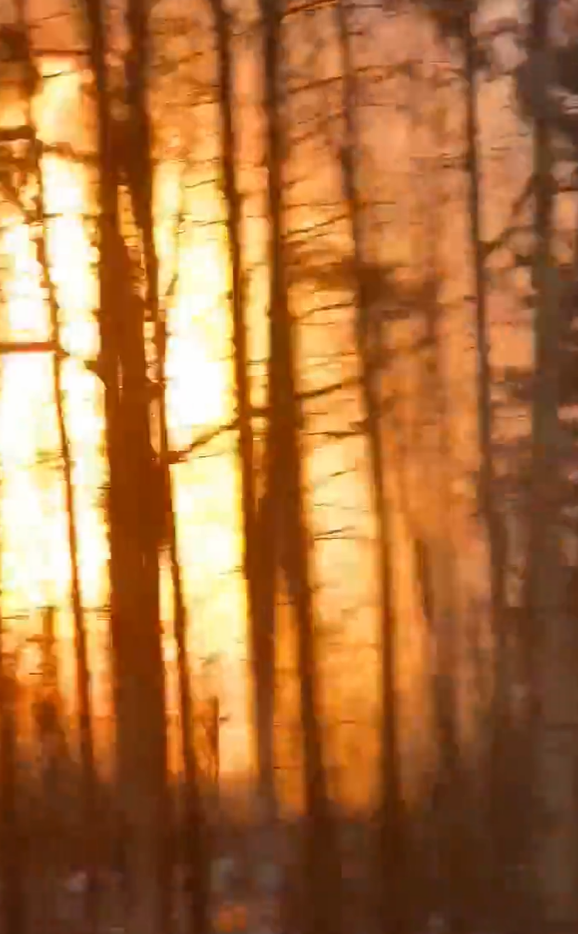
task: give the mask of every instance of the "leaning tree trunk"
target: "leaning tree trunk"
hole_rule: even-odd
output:
[[[127,934],[158,934],[166,929],[169,919],[166,848],[168,806],[166,780],[166,738],[164,676],[159,613],[159,530],[163,510],[161,472],[150,439],[148,389],[144,336],[144,303],[134,290],[131,264],[120,228],[118,205],[119,153],[115,151],[107,85],[105,28],[101,0],[84,0],[89,28],[90,62],[95,79],[97,97],[99,181],[98,186],[100,250],[100,369],[104,384],[107,452],[109,464],[109,515],[112,647],[114,657],[117,722],[118,784],[127,874]],[[135,151],[123,154],[125,159],[139,158]]]
[[[382,702],[382,788],[380,832],[382,906],[381,910],[382,930],[388,934],[400,934],[407,929],[409,918],[407,898],[406,834],[399,739],[399,709],[396,685],[397,669],[397,623],[393,592],[393,542],[386,488],[386,465],[384,455],[381,407],[379,356],[380,346],[373,339],[371,298],[367,293],[364,273],[362,216],[356,160],[361,148],[357,123],[357,98],[351,51],[351,37],[345,0],[339,0],[335,9],[340,40],[343,72],[343,111],[345,136],[341,151],[342,175],[352,237],[356,312],[355,335],[361,373],[361,386],[369,452],[374,512],[377,526],[377,572],[379,583],[380,607]]]
[[[269,416],[268,463],[274,514],[273,541],[276,567],[283,569],[297,625],[298,669],[303,750],[305,805],[304,873],[307,896],[305,926],[309,934],[337,934],[340,927],[340,871],[335,828],[329,803],[319,718],[318,678],[314,628],[314,615],[310,565],[310,546],[307,532],[299,435],[301,416],[296,384],[296,357],[294,327],[289,309],[283,252],[282,205],[282,130],[279,93],[280,75],[281,12],[279,2],[261,1],[261,13],[264,33],[263,64],[264,106],[266,121],[267,208],[270,226],[268,261],[270,280],[269,307]]]
[[[576,632],[566,611],[562,568],[561,515],[563,488],[560,464],[561,442],[558,389],[561,289],[553,251],[553,166],[547,114],[537,114],[535,120],[534,143],[534,168],[536,205],[535,224],[536,245],[534,261],[535,313],[534,325],[535,349],[532,440],[533,446],[530,509],[530,545],[527,581],[532,628],[535,687],[537,694],[536,751],[538,813],[536,832],[536,866],[547,931],[578,930],[578,852],[576,782],[578,759],[578,680],[576,676]],[[548,46],[549,5],[540,0],[534,0],[532,7],[532,30],[529,54],[537,61],[543,58]]]

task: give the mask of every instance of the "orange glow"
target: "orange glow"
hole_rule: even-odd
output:
[[[3,606],[5,616],[31,615],[47,603],[56,606],[61,638],[72,640],[70,605],[70,560],[64,504],[64,486],[54,401],[52,359],[49,353],[11,353],[1,358],[0,428]],[[50,223],[48,251],[60,308],[61,343],[69,356],[61,365],[67,427],[71,449],[83,604],[89,611],[107,604],[107,540],[101,490],[106,474],[103,446],[103,411],[101,385],[96,375],[84,366],[98,351],[96,255],[83,214],[88,210],[87,170],[62,157],[47,156],[42,164],[47,212],[58,217]],[[241,564],[234,446],[230,439],[209,457],[179,464],[172,472],[185,591],[194,624],[194,656],[219,655],[225,667],[244,655],[243,585],[235,569]],[[167,352],[167,411],[171,447],[186,447],[197,433],[230,419],[232,406],[225,250],[222,238],[192,243],[185,229],[179,244],[178,284],[169,304],[169,338]],[[9,263],[4,289],[7,311],[1,340],[50,341],[49,313],[29,228],[16,217],[1,233],[0,251]],[[171,221],[158,230],[162,285],[174,275],[174,215],[178,209],[177,191],[170,171],[159,175],[158,200],[164,216],[172,212]],[[66,140],[70,118],[63,123],[62,112],[75,113],[71,101],[81,85],[68,77],[50,82],[50,93],[40,110],[43,124]],[[233,692],[235,706],[245,709],[241,679],[236,676],[222,688]],[[164,622],[170,623],[170,588],[163,582]],[[234,739],[230,765],[237,769],[242,750]],[[72,696],[72,656],[62,662]],[[230,734],[243,741],[244,729]],[[174,654],[168,640],[167,658]]]
[[[96,694],[97,720],[105,716],[111,699],[106,682],[109,663],[102,610],[108,605],[108,548],[102,492],[107,470],[104,453],[102,385],[85,363],[98,354],[97,251],[93,242],[91,187],[95,181],[93,169],[63,156],[49,155],[43,165],[46,206],[51,217],[47,249],[60,305],[61,343],[69,356],[62,363],[64,402],[72,457],[82,594],[98,688]],[[250,776],[250,725],[248,695],[245,588],[241,568],[240,488],[235,433],[226,431],[171,469],[183,586],[189,622],[189,643],[197,694],[219,693],[225,721],[220,736],[221,778]],[[169,159],[157,171],[155,207],[161,302],[166,300],[168,323],[166,404],[171,450],[184,450],[205,431],[233,421],[234,403],[228,268],[224,225],[218,223],[221,201],[217,188],[197,201],[194,187],[181,195],[182,165]],[[5,616],[30,616],[29,628],[38,628],[37,610],[45,604],[54,605],[59,638],[71,644],[70,561],[64,505],[64,488],[54,399],[51,355],[22,353],[0,358],[0,432],[3,608]],[[305,435],[304,446],[315,550],[320,628],[343,627],[344,644],[360,643],[367,663],[348,682],[353,693],[368,698],[368,670],[375,671],[373,595],[375,583],[369,549],[354,539],[323,537],[324,530],[342,522],[343,507],[356,513],[356,529],[365,538],[371,524],[365,486],[356,472],[362,457],[363,440],[354,438],[346,447],[312,445]],[[7,308],[0,340],[49,341],[50,321],[30,232],[17,216],[0,233],[0,253],[9,259],[3,290]],[[41,134],[52,142],[69,142],[79,152],[90,152],[91,142],[78,117],[82,79],[74,75],[52,80],[37,110]],[[265,231],[261,221],[247,233],[248,265],[257,270],[250,282],[251,356],[262,361],[267,354],[266,275],[262,258]],[[171,588],[167,554],[161,560],[161,615],[167,636],[164,647],[167,666],[169,720],[176,723],[175,649],[171,636]],[[346,687],[338,698],[333,673],[341,662],[325,641],[321,657],[321,679],[333,682],[328,706],[350,705]],[[303,345],[304,373],[309,367],[323,383],[328,376],[317,360],[325,355],[327,335],[313,347],[308,328]],[[280,676],[280,717],[289,724],[299,706],[290,693],[295,672]],[[74,705],[74,667],[72,650],[62,652],[62,675],[70,706]],[[287,655],[295,656],[291,621],[277,663],[287,673]],[[260,365],[256,391],[263,393],[265,367]],[[366,793],[356,780],[352,786],[355,799]],[[283,782],[297,782],[294,770]],[[27,628],[20,620],[17,633]]]

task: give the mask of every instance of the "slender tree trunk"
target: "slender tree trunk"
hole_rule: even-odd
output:
[[[481,454],[480,483],[482,506],[488,537],[490,568],[490,595],[493,625],[499,654],[503,655],[501,641],[505,600],[505,551],[504,532],[496,501],[491,388],[492,384],[490,334],[488,318],[488,304],[487,275],[482,236],[482,216],[481,207],[483,194],[479,154],[478,90],[475,41],[472,24],[473,12],[470,7],[465,17],[464,41],[466,125],[466,166],[468,182],[470,237],[474,268],[478,409],[478,431]],[[503,679],[499,676],[496,693],[503,689]]]
[[[255,486],[255,464],[248,363],[246,306],[242,265],[242,232],[241,201],[236,172],[237,147],[233,114],[234,100],[234,87],[229,16],[221,0],[213,0],[212,5],[216,31],[219,68],[219,100],[221,124],[221,155],[231,276],[230,298],[233,324],[234,360],[239,436],[238,448],[241,469],[244,546],[244,571],[247,584],[248,609],[255,698],[256,756],[259,798],[270,821],[277,812],[274,773],[273,723],[274,701],[274,568],[267,542],[271,516],[270,496],[266,490],[258,507]]]
[[[25,70],[23,88],[27,111],[27,121],[31,131],[30,150],[37,188],[37,211],[41,234],[35,241],[37,256],[43,284],[49,304],[51,337],[55,349],[52,358],[53,387],[56,409],[59,443],[62,461],[67,524],[70,576],[70,596],[74,626],[78,724],[82,778],[83,821],[82,838],[83,863],[88,876],[86,906],[86,918],[90,932],[95,931],[97,923],[96,858],[96,778],[93,735],[90,676],[86,627],[81,589],[71,452],[67,428],[62,383],[62,363],[63,355],[60,338],[60,309],[47,253],[47,242],[50,234],[46,218],[44,180],[41,159],[41,148],[33,113],[33,100],[36,76],[29,39],[25,0],[18,0],[19,25],[26,40],[28,66]]]
[[[178,686],[181,724],[181,741],[185,783],[184,855],[191,875],[190,908],[190,932],[204,932],[208,930],[209,918],[209,883],[210,853],[207,827],[201,797],[194,739],[194,707],[187,642],[188,622],[178,550],[177,524],[174,510],[168,454],[168,438],[165,395],[163,390],[160,415],[161,461],[165,474],[164,481],[167,499],[166,532],[170,564],[173,595],[173,620],[177,657]],[[165,321],[163,317],[157,332],[157,347],[160,385],[164,387],[164,365],[166,341]]]
[[[127,876],[127,934],[158,934],[168,928],[169,916],[166,849],[168,812],[164,678],[159,610],[159,525],[162,521],[162,474],[152,448],[150,434],[147,369],[144,338],[145,304],[134,289],[130,259],[120,231],[118,207],[119,156],[127,162],[147,156],[141,152],[119,153],[114,151],[105,59],[106,39],[100,0],[85,0],[89,31],[90,57],[97,93],[99,178],[100,296],[101,369],[105,388],[106,439],[109,464],[109,516],[111,600],[111,626],[116,682],[119,793],[125,844]],[[147,240],[143,244],[149,282],[155,274]],[[129,53],[129,68],[138,52],[134,43]],[[138,134],[142,126],[129,127]],[[134,217],[142,231],[140,217]]]
[[[357,112],[356,88],[351,51],[351,39],[348,15],[347,0],[340,0],[335,7],[343,62],[343,110],[345,136],[341,152],[342,174],[351,227],[356,298],[356,315],[355,336],[361,371],[361,385],[369,451],[372,495],[377,527],[377,570],[379,583],[380,603],[382,702],[382,795],[380,833],[382,888],[383,902],[381,912],[382,930],[388,934],[399,934],[407,929],[409,921],[406,882],[406,835],[399,738],[399,714],[396,684],[397,654],[397,624],[393,593],[393,543],[386,489],[386,467],[384,455],[379,382],[379,341],[376,349],[371,319],[372,311],[364,274],[362,221],[356,159],[360,146],[356,116]]]
[[[425,243],[425,313],[424,330],[426,344],[423,391],[424,404],[431,400],[429,429],[431,436],[433,462],[437,493],[430,506],[433,532],[430,558],[432,603],[435,649],[433,690],[440,759],[440,789],[441,793],[443,880],[446,892],[450,929],[456,934],[467,931],[476,912],[479,861],[475,846],[471,846],[473,824],[468,770],[463,755],[459,725],[461,645],[459,588],[460,573],[455,530],[450,523],[455,502],[452,487],[452,457],[449,402],[445,361],[444,307],[440,294],[444,263],[439,244],[439,227],[446,209],[445,175],[442,160],[447,140],[448,105],[445,76],[435,63],[430,80],[433,84],[431,126],[434,161],[432,173],[426,176],[426,194],[423,202]]]
[[[167,531],[173,593],[174,630],[177,649],[177,662],[181,727],[181,738],[185,783],[185,842],[184,853],[191,875],[190,932],[207,932],[209,921],[209,883],[210,853],[207,828],[201,798],[193,729],[194,719],[194,706],[190,683],[191,678],[186,639],[188,625],[178,553],[177,529],[171,493],[169,489],[170,500]],[[163,418],[161,455],[167,450],[166,439],[166,423]],[[171,484],[168,467],[166,482]]]
[[[476,351],[477,360],[478,432],[481,457],[479,487],[482,512],[486,528],[490,574],[490,603],[493,638],[494,676],[490,734],[489,788],[491,857],[490,878],[491,891],[499,914],[503,914],[504,882],[508,868],[508,835],[503,832],[510,823],[504,809],[506,805],[506,749],[509,721],[507,678],[508,674],[508,647],[506,639],[506,564],[507,560],[505,530],[496,500],[493,434],[491,350],[488,311],[487,273],[484,253],[481,206],[483,194],[479,152],[478,84],[476,62],[476,45],[473,29],[474,4],[470,0],[464,19],[463,43],[465,72],[464,85],[466,112],[466,168],[468,180],[470,236],[474,271]]]
[[[411,108],[416,146],[422,156],[415,158],[414,198],[419,220],[415,223],[412,257],[421,286],[421,319],[417,321],[420,350],[415,390],[415,429],[413,439],[418,460],[419,485],[414,489],[416,525],[422,529],[418,543],[420,584],[422,589],[424,618],[431,628],[431,674],[432,708],[438,763],[431,796],[435,802],[434,832],[439,841],[433,872],[438,906],[448,915],[451,931],[462,930],[472,894],[471,865],[475,850],[465,847],[470,815],[466,770],[463,766],[458,721],[460,644],[459,611],[459,575],[455,530],[453,526],[452,456],[445,362],[444,308],[439,294],[444,267],[439,245],[440,227],[446,208],[442,157],[446,142],[447,103],[444,70],[432,62],[431,39],[419,40],[415,71],[411,78]],[[432,104],[423,103],[426,88]],[[432,497],[432,483],[436,491]]]
[[[304,867],[307,896],[305,925],[309,934],[337,934],[340,927],[340,869],[335,830],[328,795],[321,737],[309,545],[306,523],[299,435],[302,418],[296,384],[296,359],[294,327],[289,309],[283,252],[282,207],[282,163],[283,157],[280,97],[281,15],[279,3],[262,0],[261,9],[264,37],[263,85],[266,126],[267,205],[270,226],[269,251],[270,290],[269,307],[270,364],[269,369],[269,464],[274,514],[274,536],[270,546],[275,549],[275,566],[283,569],[297,624],[298,663],[306,813],[305,818]]]
[[[576,633],[565,607],[560,520],[562,501],[562,478],[560,474],[561,425],[559,419],[558,385],[561,289],[552,246],[554,181],[548,118],[540,113],[535,120],[534,143],[534,168],[536,192],[534,280],[535,288],[535,347],[533,413],[533,449],[530,512],[530,549],[528,565],[528,582],[538,706],[536,729],[537,798],[543,810],[537,815],[536,864],[547,929],[553,932],[578,930],[578,854],[576,785],[578,738],[578,681],[576,677]],[[548,48],[550,5],[540,0],[534,0],[532,7],[532,33],[530,53],[539,61]]]

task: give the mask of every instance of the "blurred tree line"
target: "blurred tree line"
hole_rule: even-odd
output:
[[[97,758],[90,650],[80,571],[73,461],[63,385],[62,311],[50,256],[51,218],[45,194],[45,156],[83,161],[68,143],[43,141],[35,106],[53,50],[42,46],[43,14],[24,0],[15,0],[10,21],[0,28],[0,110],[21,116],[0,126],[0,197],[29,227],[51,324],[48,342],[2,342],[1,352],[50,354],[66,507],[77,702],[74,755],[62,710],[53,624],[47,610],[40,638],[42,683],[34,703],[36,764],[23,758],[18,673],[2,626],[0,732],[1,930],[14,934],[30,929],[29,892],[56,930],[55,894],[66,866],[83,867],[83,930],[101,930],[107,865],[122,875],[123,923],[128,934],[171,931],[174,866],[184,871],[183,930],[205,932],[214,924],[214,866],[227,848],[215,827],[213,789],[201,751],[174,482],[174,469],[212,439],[200,436],[187,450],[174,450],[167,420],[167,345],[179,271],[161,293],[154,201],[155,178],[168,154],[158,111],[166,107],[182,141],[181,161],[207,157],[196,137],[208,136],[226,246],[235,418],[214,433],[233,433],[237,450],[255,763],[254,804],[240,850],[259,901],[282,906],[275,925],[312,934],[338,934],[348,928],[402,934],[442,925],[452,932],[576,931],[578,924],[578,719],[575,478],[576,266],[575,191],[578,130],[578,4],[574,1],[383,0],[377,5],[338,0],[214,0],[175,10],[167,0],[84,0],[66,12],[82,42],[71,54],[88,77],[82,95],[94,127],[92,152],[83,158],[93,186],[100,348],[88,364],[100,381],[103,400],[110,600],[107,610],[113,683],[114,769],[105,779]],[[346,527],[322,532],[311,477],[311,450],[356,450],[368,492],[379,690],[374,734],[379,777],[374,798],[361,817],[338,806],[330,764],[332,743],[319,621],[317,567],[322,539],[346,539]],[[301,813],[291,821],[283,808],[277,730],[279,633],[289,620],[294,654]],[[179,712],[180,787],[170,778],[160,579],[162,559],[169,561]],[[263,361],[255,366],[255,283],[261,274]],[[208,757],[218,758],[219,709],[212,707]],[[241,116],[248,73],[257,100],[246,121]],[[232,848],[235,814],[226,823]]]

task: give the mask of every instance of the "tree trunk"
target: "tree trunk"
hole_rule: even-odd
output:
[[[32,132],[30,147],[37,188],[37,209],[41,235],[35,241],[42,282],[49,303],[51,338],[55,348],[52,358],[53,384],[65,494],[70,572],[70,596],[74,626],[76,675],[83,809],[82,832],[82,861],[88,877],[86,904],[86,919],[90,931],[95,931],[97,923],[96,859],[96,779],[92,719],[90,676],[86,627],[82,598],[78,554],[78,539],[70,446],[67,429],[62,384],[62,351],[60,339],[60,311],[57,294],[50,268],[47,251],[49,228],[46,220],[44,182],[37,131],[33,120],[32,105],[36,75],[31,55],[27,21],[23,1],[19,5],[21,26],[28,47],[27,70],[24,89],[28,123]]]
[[[281,42],[281,12],[278,3],[261,1],[261,11],[264,33],[263,83],[266,124],[267,207],[270,225],[269,252],[270,292],[269,301],[269,333],[270,341],[268,466],[273,506],[273,538],[270,547],[274,548],[275,566],[283,569],[297,625],[298,669],[303,750],[305,805],[304,873],[307,896],[305,926],[309,934],[337,934],[340,927],[341,878],[336,836],[328,795],[320,729],[313,601],[311,586],[310,553],[306,522],[299,435],[302,418],[296,384],[296,359],[294,327],[289,309],[282,243],[282,131],[279,94]]]
[[[506,637],[506,577],[507,555],[504,523],[496,501],[493,433],[491,352],[488,307],[487,275],[484,252],[482,214],[482,182],[479,154],[479,128],[476,42],[473,31],[474,8],[469,4],[464,16],[463,46],[465,71],[464,86],[466,112],[466,167],[468,179],[470,237],[473,258],[478,401],[477,405],[480,464],[479,490],[481,507],[486,529],[490,575],[490,606],[493,635],[493,687],[490,734],[489,789],[489,833],[491,852],[490,883],[494,907],[503,921],[506,876],[510,869],[508,802],[506,791],[508,785],[507,746],[510,721],[508,699],[508,645]]]
[[[1,930],[14,934],[25,934],[26,924],[22,838],[18,816],[17,751],[17,729],[16,708],[17,674],[14,664],[13,671],[1,645],[2,635],[0,630],[0,865],[1,881],[0,904]]]
[[[470,236],[474,270],[478,408],[478,431],[481,455],[480,478],[481,499],[488,540],[490,567],[490,594],[492,617],[497,647],[501,645],[505,599],[505,550],[504,531],[496,501],[491,388],[492,384],[490,333],[488,318],[488,292],[486,282],[487,276],[482,235],[482,183],[479,154],[479,134],[478,93],[475,39],[473,33],[473,11],[468,9],[465,19],[464,35],[466,127],[466,166],[468,182]],[[500,694],[504,686],[501,677],[497,677],[496,694]]]
[[[274,819],[277,812],[274,765],[273,720],[275,694],[274,673],[274,570],[271,551],[267,545],[271,514],[270,496],[266,490],[258,507],[255,486],[255,464],[248,362],[247,335],[248,327],[242,265],[242,230],[241,203],[236,170],[237,146],[233,114],[234,88],[229,16],[221,0],[213,0],[212,6],[216,32],[219,74],[220,140],[231,278],[230,296],[233,325],[234,360],[239,438],[238,446],[241,472],[244,545],[244,572],[247,585],[249,628],[253,673],[258,796],[268,821]]]
[[[578,926],[578,854],[576,784],[578,745],[578,682],[576,678],[576,633],[565,607],[561,533],[562,479],[560,469],[561,431],[558,396],[560,284],[552,248],[553,226],[553,169],[548,117],[536,115],[534,135],[534,169],[536,192],[534,279],[535,287],[535,351],[532,437],[533,448],[530,511],[530,547],[527,573],[532,632],[537,711],[536,736],[537,796],[541,809],[536,836],[536,866],[547,929],[553,932],[576,930]],[[550,6],[541,0],[534,0],[532,7],[532,32],[530,53],[537,59],[545,54],[548,44]]]
[[[33,115],[32,105],[36,87],[37,75],[31,48],[26,0],[16,0],[17,26],[21,33],[25,57],[22,67],[22,98],[25,104],[27,126],[29,130],[28,146],[37,188],[37,218],[40,228],[40,235],[35,241],[37,257],[41,273],[42,283],[48,297],[50,317],[51,339],[54,349],[52,360],[54,394],[65,491],[70,571],[70,592],[75,638],[75,653],[78,700],[78,723],[82,777],[83,823],[83,859],[89,880],[87,889],[86,918],[91,932],[96,926],[95,844],[96,822],[96,784],[86,629],[82,602],[78,556],[78,544],[69,438],[66,426],[61,374],[62,353],[60,343],[60,311],[47,255],[47,241],[49,233],[45,209],[44,182],[41,160],[41,150]]]
[[[199,777],[194,739],[194,728],[195,710],[191,688],[191,676],[187,645],[188,622],[179,560],[176,518],[173,503],[170,472],[168,464],[168,438],[164,391],[161,413],[161,460],[165,474],[167,505],[166,528],[173,594],[173,620],[177,657],[178,686],[181,724],[181,742],[185,782],[184,833],[184,855],[190,874],[187,884],[187,893],[190,897],[190,909],[189,930],[194,933],[208,931],[210,850],[207,827],[199,785]],[[165,338],[164,319],[161,325],[162,333],[157,339],[159,370],[159,384],[164,387],[164,356]]]
[[[191,876],[190,930],[197,932],[206,930],[208,922],[208,892],[209,868],[206,830],[200,794],[193,733],[194,711],[187,646],[187,613],[183,592],[168,454],[168,440],[165,389],[166,309],[160,307],[158,293],[158,260],[154,243],[153,182],[150,118],[146,99],[149,63],[148,11],[139,0],[128,0],[127,21],[131,43],[126,63],[126,82],[133,146],[138,158],[127,160],[128,179],[134,217],[141,237],[145,268],[147,296],[147,312],[154,325],[157,373],[160,448],[161,524],[168,546],[173,594],[173,621],[177,655],[177,664],[181,721],[181,739],[185,781],[185,854]]]
[[[377,571],[379,583],[380,611],[382,699],[382,794],[380,832],[382,906],[381,911],[382,930],[388,934],[403,934],[409,923],[406,883],[406,834],[399,739],[399,715],[396,683],[397,673],[397,622],[393,594],[393,545],[386,489],[381,407],[379,359],[381,346],[381,329],[373,326],[371,300],[367,292],[364,272],[362,219],[356,160],[360,147],[357,123],[357,97],[351,50],[351,39],[346,0],[340,0],[335,7],[343,62],[343,111],[345,136],[341,151],[342,178],[349,215],[353,248],[356,312],[355,337],[361,372],[361,385],[369,454],[373,503],[377,527]],[[374,335],[379,330],[377,343]]]
[[[432,57],[431,31],[428,27],[425,39],[419,39],[415,70],[410,79],[414,145],[417,152],[412,189],[418,221],[413,226],[412,257],[420,287],[420,310],[416,316],[418,346],[413,439],[418,467],[414,495],[416,526],[421,529],[417,543],[421,562],[418,571],[423,600],[423,617],[431,632],[430,675],[433,721],[437,758],[437,773],[433,777],[432,798],[435,803],[434,832],[440,839],[433,873],[439,909],[448,916],[451,931],[462,930],[472,906],[473,885],[472,863],[477,860],[476,849],[467,846],[471,811],[468,799],[467,773],[462,758],[458,718],[461,628],[457,625],[460,615],[460,580],[455,527],[452,523],[455,504],[452,485],[453,470],[448,391],[445,358],[445,309],[440,295],[445,263],[440,242],[440,226],[447,210],[443,156],[447,142],[447,110],[445,69],[438,65],[441,50],[435,49]],[[431,104],[424,103],[426,88]]]
[[[150,441],[148,387],[144,337],[145,304],[134,289],[128,249],[121,235],[118,210],[119,154],[114,151],[105,59],[106,41],[101,0],[86,0],[91,64],[97,89],[99,188],[101,369],[105,388],[106,442],[109,465],[109,519],[111,599],[111,628],[115,670],[119,796],[125,842],[127,878],[127,934],[160,934],[169,923],[166,847],[168,807],[166,780],[166,738],[164,677],[159,610],[159,529],[163,510],[161,472]],[[146,153],[124,153],[126,160],[146,158]],[[150,255],[146,255],[147,275],[152,278]]]

